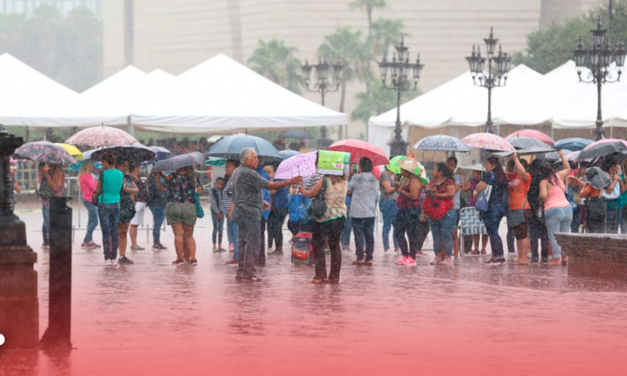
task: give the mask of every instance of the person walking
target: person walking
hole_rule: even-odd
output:
[[[525,169],[527,161],[519,159],[515,152],[507,165],[507,172],[509,195],[509,209],[508,224],[511,228],[516,240],[518,254],[518,258],[515,262],[516,265],[528,265],[528,253],[530,250],[530,243],[528,235],[528,222],[531,215],[531,207],[528,201],[528,194],[531,183],[531,176]]]
[[[435,265],[452,265],[453,247],[453,231],[456,217],[454,205],[454,197],[458,191],[458,187],[454,180],[450,168],[445,163],[437,163],[433,171],[433,176],[426,190],[426,198],[423,210],[428,218],[433,240],[435,257],[430,264]]]
[[[87,160],[82,163],[78,179],[81,191],[81,200],[88,212],[88,223],[85,237],[81,245],[82,248],[90,249],[99,248],[100,246],[93,241],[93,233],[98,225],[98,208],[93,204],[92,199],[93,194],[97,185],[98,179],[94,174],[96,169],[92,160]]]
[[[541,171],[540,192],[539,196],[540,201],[544,203],[544,208],[549,239],[551,244],[552,258],[548,263],[550,265],[560,265],[565,256],[563,258],[561,247],[555,237],[555,233],[560,232],[564,233],[569,231],[573,213],[569,202],[566,197],[566,190],[564,182],[569,175],[571,169],[569,164],[560,149],[558,152],[562,161],[563,169],[555,173],[547,162],[543,162],[543,167]]]
[[[103,247],[105,261],[105,265],[116,265],[117,255],[119,244],[118,227],[120,212],[120,196],[122,189],[125,184],[125,178],[122,172],[114,168],[114,157],[110,154],[104,154],[101,159],[102,169],[95,191],[98,196],[98,211],[103,239],[102,243]]]
[[[532,258],[531,263],[537,263],[540,261],[544,263],[548,262],[549,246],[549,240],[545,220],[543,206],[539,199],[541,172],[542,160],[536,158],[529,166],[528,171],[532,178],[527,197],[530,204],[531,212],[529,223],[529,235]],[[538,242],[540,242],[540,252],[538,252]]]
[[[256,151],[251,148],[244,148],[240,154],[241,165],[235,171],[232,177],[233,201],[228,215],[230,220],[234,219],[237,223],[240,237],[239,242],[239,266],[236,277],[237,280],[246,280],[256,282],[262,280],[257,276],[254,263],[261,246],[261,222],[262,212],[267,205],[264,201],[262,189],[270,190],[277,189],[302,182],[300,177],[280,182],[271,182],[261,177],[257,171],[259,161]]]
[[[224,178],[217,178],[210,192],[210,206],[212,218],[213,228],[212,234],[213,252],[221,252],[226,251],[222,247],[224,220],[224,211],[221,198],[224,185]]]
[[[373,169],[373,165],[371,160],[364,157],[359,160],[358,167],[358,172],[352,179],[348,186],[348,190],[351,194],[352,198],[351,211],[349,215],[352,219],[355,238],[357,259],[352,263],[355,265],[372,265],[373,261],[374,245],[374,228],[376,205],[377,186],[378,182],[376,176],[372,173]]]
[[[238,251],[239,247],[239,233],[237,224],[228,214],[233,210],[232,205],[232,200],[233,190],[231,177],[235,169],[239,167],[239,161],[233,160],[227,160],[225,167],[225,183],[222,194],[223,212],[227,214],[227,237],[229,242],[229,249],[233,254],[233,258],[227,261],[226,264],[231,265],[238,265],[239,253]]]
[[[402,253],[402,258],[397,261],[397,265],[414,265],[416,256],[419,252],[423,255],[419,247],[419,235],[418,231],[421,211],[421,198],[422,184],[420,179],[415,173],[419,167],[416,161],[412,158],[406,158],[400,162],[402,178],[396,187],[398,195],[396,203],[398,208],[397,215],[395,221],[394,235],[398,243]]]
[[[489,156],[484,164],[486,171],[483,181],[477,187],[475,191],[477,193],[483,192],[491,184],[492,190],[489,200],[488,211],[483,213],[484,223],[489,236],[492,250],[492,257],[486,263],[505,263],[503,243],[498,231],[502,218],[507,214],[508,198],[508,183],[500,160],[495,156]]]
[[[390,170],[391,165],[387,165],[381,175],[380,184],[380,198],[379,207],[383,217],[382,237],[384,252],[388,252],[390,249],[389,235],[390,231],[395,225],[395,220],[398,210],[396,203],[397,195],[395,187],[395,176],[394,172]],[[396,237],[392,236],[395,253],[400,250]]]
[[[145,183],[141,179],[139,175],[140,171],[140,167],[139,164],[133,164],[130,168],[129,176],[139,191],[135,197],[135,216],[131,219],[129,233],[131,241],[131,250],[140,251],[146,248],[139,246],[137,242],[138,227],[144,225],[144,215],[148,200],[148,191]]]
[[[40,182],[39,195],[42,208],[43,223],[42,227],[43,239],[43,244],[41,248],[48,249],[50,245],[49,241],[50,225],[50,197],[60,197],[63,193],[65,186],[65,175],[60,165],[40,163],[39,176],[41,180]]]
[[[280,189],[270,191],[270,212],[268,218],[268,255],[283,255],[283,225],[288,214],[289,204],[289,197],[288,186]],[[275,181],[274,176],[276,171],[274,165],[269,165],[264,168],[268,174],[270,183]],[[275,250],[271,252],[273,241],[275,245]]]
[[[197,213],[195,201],[195,194],[197,189],[196,184],[195,172],[192,166],[177,169],[175,172],[166,177],[162,171],[163,181],[163,186],[167,192],[166,216],[167,224],[172,227],[175,239],[175,248],[177,259],[171,264],[176,265],[183,265],[187,262],[193,266],[197,266],[196,251],[196,243],[193,235],[195,226],[197,219]],[[160,179],[156,180],[158,187],[162,184]]]
[[[160,181],[163,185],[163,178],[159,173],[154,173],[149,176],[147,185],[148,195],[147,205],[153,216],[153,251],[164,250],[168,249],[160,242],[160,236],[161,228],[165,220],[165,210],[167,202],[167,193],[161,184],[161,190],[157,184],[157,180],[162,180]]]
[[[308,191],[304,186],[300,186],[300,191],[306,198],[315,198],[324,192],[325,202],[325,211],[323,215],[314,219],[312,231],[312,244],[315,260],[315,275],[311,282],[316,284],[325,282],[339,284],[342,260],[341,237],[344,229],[347,216],[346,200],[346,196],[348,189],[348,184],[346,176],[337,176],[323,175]],[[327,241],[331,254],[331,264],[329,273],[327,274],[324,246],[325,239]]]

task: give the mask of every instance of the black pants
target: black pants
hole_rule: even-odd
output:
[[[294,237],[297,233],[298,235],[299,229],[300,227],[298,223],[288,220],[287,225],[288,229],[292,234]]]
[[[238,249],[239,255],[239,267],[237,271],[237,276],[241,278],[249,278],[256,275],[255,262],[258,258],[259,249],[263,247],[264,242],[260,238],[259,223],[260,219],[255,215],[251,215],[246,211],[235,208],[233,216],[238,227],[239,235],[239,245]],[[264,255],[264,263],[265,261],[265,253]]]
[[[543,259],[548,259],[548,251],[549,243],[548,232],[545,223],[532,214],[529,220],[529,237],[531,245],[532,258],[538,258],[538,240],[540,240],[541,246],[541,254]]]
[[[507,242],[508,252],[510,253],[514,253],[516,252],[515,243],[515,239],[514,232],[513,228],[508,226],[507,238]]]
[[[394,234],[401,249],[403,256],[409,256],[415,259],[417,250],[419,249],[419,232],[418,230],[420,221],[419,220],[421,208],[414,208],[410,209],[403,209],[398,211],[395,222]],[[405,234],[407,234],[407,239],[405,235]]]
[[[364,260],[364,247],[365,249],[365,261],[373,261],[374,243],[374,229],[375,217],[370,218],[352,218],[354,235],[355,235],[356,255],[358,260]]]
[[[288,208],[276,208],[270,212],[267,225],[268,227],[268,249],[272,248],[273,240],[276,246],[276,250],[282,251],[283,239],[283,235],[282,230],[285,219],[288,213]]]
[[[265,234],[267,222],[263,216],[262,214],[260,221],[260,238],[259,251],[256,256],[255,263],[256,265],[261,266],[265,265],[266,264],[265,241]]]
[[[425,242],[430,231],[430,228],[428,220],[427,222],[419,222],[418,227],[418,246],[417,250],[419,251],[422,250],[424,243]]]
[[[328,279],[333,282],[339,282],[342,259],[342,253],[340,243],[341,234],[344,228],[345,218],[341,218],[322,223],[314,222],[312,233],[312,246],[314,251],[315,261],[315,279],[327,279],[326,261],[324,249],[324,243],[326,237],[331,251],[331,267],[328,275]]]

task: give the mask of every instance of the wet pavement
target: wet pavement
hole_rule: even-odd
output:
[[[351,266],[352,254],[345,253],[340,285],[310,285],[313,268],[291,265],[288,252],[282,257],[269,256],[267,265],[260,269],[261,283],[235,282],[235,266],[225,265],[231,254],[210,251],[210,218],[204,218],[196,230],[199,266],[170,266],[174,258],[173,241],[170,229],[162,236],[168,251],[152,252],[143,231],[138,238],[148,250],[127,252],[135,265],[104,267],[102,252],[79,249],[84,232],[77,230],[73,253],[73,352],[0,352],[0,375],[171,375],[175,374],[260,375],[381,375],[385,374],[492,375],[618,375],[627,373],[627,282],[568,277],[567,268],[545,266],[483,265],[484,257],[463,257],[460,266],[429,266],[430,257],[421,258],[416,266],[396,266],[398,256],[376,249],[374,266]],[[48,252],[40,250],[40,213],[23,213],[19,216],[27,222],[29,243],[39,255],[40,334],[47,328],[48,290]],[[102,241],[98,229],[94,240]]]

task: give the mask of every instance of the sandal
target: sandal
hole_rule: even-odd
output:
[[[519,260],[515,260],[515,261],[508,263],[511,265],[516,265],[525,266],[529,265],[529,264],[528,260],[527,262],[522,262]]]
[[[362,260],[356,260],[352,262],[352,265],[364,265],[365,262]]]
[[[317,279],[315,278],[311,280],[310,279],[309,283],[314,284],[320,284],[327,283],[328,281],[328,279]]]
[[[372,260],[368,260],[367,262],[366,260],[364,264],[370,266],[374,265],[373,264],[373,261]]]

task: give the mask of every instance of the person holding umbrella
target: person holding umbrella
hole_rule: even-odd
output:
[[[97,178],[93,175],[95,171],[95,166],[92,160],[87,160],[82,163],[78,179],[80,185],[82,196],[82,200],[83,204],[88,211],[88,222],[86,234],[81,247],[90,249],[100,247],[93,240],[93,233],[98,224],[98,208],[92,202],[93,193],[97,185]]]
[[[114,168],[114,158],[110,153],[106,153],[101,157],[102,171],[94,193],[98,198],[98,212],[102,231],[103,241],[103,248],[105,260],[105,265],[115,265],[116,263],[119,240],[118,231],[120,211],[120,195],[125,182],[124,174],[120,171]]]
[[[153,216],[153,251],[166,250],[168,249],[160,243],[160,235],[161,227],[165,219],[165,210],[167,202],[167,193],[164,188],[160,189],[157,185],[156,180],[163,179],[160,173],[151,173],[148,179],[147,189],[148,191],[148,199],[147,204]]]
[[[127,236],[129,231],[131,221],[136,214],[135,205],[135,198],[140,191],[129,174],[130,169],[135,169],[135,165],[130,165],[129,160],[121,156],[116,163],[116,168],[124,174],[124,184],[120,196],[120,211],[118,224],[119,254],[118,264],[133,264],[133,261],[126,257]]]
[[[42,247],[45,249],[49,248],[50,215],[50,197],[58,197],[62,195],[65,187],[65,175],[60,165],[52,164],[40,163],[39,168],[40,183],[39,194],[42,207],[43,223],[42,227],[43,239],[43,243]]]
[[[374,225],[375,219],[377,187],[378,181],[375,175],[372,173],[373,169],[372,161],[366,157],[362,157],[359,161],[358,173],[352,179],[348,186],[352,199],[351,210],[349,215],[352,219],[356,246],[356,253],[357,259],[352,263],[355,265],[372,265],[373,261],[374,243]],[[364,246],[366,251],[364,256]]]
[[[586,208],[586,226],[589,233],[605,233],[606,226],[607,208],[606,200],[603,196],[605,190],[613,181],[598,167],[592,167],[587,169],[585,179],[580,179],[574,176],[569,176],[568,179],[575,182],[581,187],[580,192],[580,197],[586,200],[585,206]]]
[[[264,189],[271,190],[280,189],[289,185],[302,183],[302,178],[298,177],[283,181],[270,183],[267,179],[262,178],[256,171],[260,161],[254,148],[243,148],[240,154],[241,165],[235,171],[232,176],[233,200],[228,216],[230,220],[234,219],[237,224],[240,237],[239,244],[239,266],[236,279],[256,282],[261,280],[256,274],[254,263],[256,254],[261,249],[261,220],[262,212],[267,205],[264,201],[262,191]]]
[[[395,222],[394,234],[401,249],[402,253],[402,258],[396,262],[399,265],[414,265],[417,252],[419,252],[419,234],[418,229],[421,211],[421,202],[420,198],[422,189],[422,182],[414,172],[419,168],[417,162],[412,158],[406,158],[399,163],[403,177],[396,188],[398,195],[396,203],[397,203],[398,210]],[[407,240],[405,236],[407,233]]]

